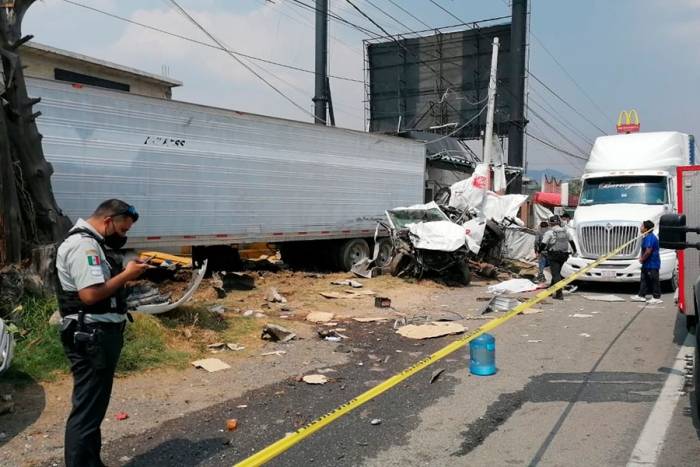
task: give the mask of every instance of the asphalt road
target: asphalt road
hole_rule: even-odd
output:
[[[601,289],[591,289],[568,296],[566,301],[541,304],[542,313],[515,317],[491,333],[497,338],[497,374],[487,377],[469,375],[467,349],[461,349],[295,445],[266,465],[275,466],[453,466],[476,465],[513,466],[626,466],[640,447],[659,446],[660,453],[654,466],[700,466],[700,422],[686,413],[693,392],[678,397],[680,387],[666,387],[667,408],[657,403],[668,377],[679,372],[673,369],[686,335],[669,295],[661,306],[651,307],[629,302],[592,302],[583,297]],[[158,430],[116,441],[105,447],[105,459],[109,465],[146,466],[231,466],[451,342],[452,337],[423,341],[406,340],[395,334],[389,324],[355,324],[348,332],[361,337],[345,344],[352,352],[351,362],[324,374],[333,380],[320,387],[290,379],[162,425]],[[436,300],[436,306],[459,312],[466,307],[458,289]],[[238,418],[239,428],[232,432],[224,431],[227,418]],[[605,288],[602,293],[615,292],[627,300],[631,291]],[[431,385],[432,372],[440,367],[446,371]],[[669,430],[663,430],[665,414],[671,416]],[[230,385],[246,376],[232,373]],[[465,321],[471,329],[482,321]],[[329,353],[337,345],[329,343]]]

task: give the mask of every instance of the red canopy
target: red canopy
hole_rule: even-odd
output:
[[[534,195],[533,201],[535,204],[539,204],[547,206],[554,206],[558,207],[562,206],[561,201],[561,193],[552,193],[536,192]],[[578,196],[570,195],[569,198],[569,206],[578,206],[579,197]]]

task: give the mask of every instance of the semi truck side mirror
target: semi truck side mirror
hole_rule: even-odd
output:
[[[700,227],[686,227],[686,216],[683,214],[673,214],[666,214],[661,217],[659,224],[659,244],[660,248],[679,250],[683,250],[687,248],[693,248],[700,249],[700,243],[695,244],[687,243],[687,232],[700,233]]]
[[[661,217],[659,224],[659,245],[661,248],[674,249],[684,249],[679,247],[680,245],[686,243],[686,232],[685,228],[686,224],[686,216],[683,214],[677,214],[666,214]]]

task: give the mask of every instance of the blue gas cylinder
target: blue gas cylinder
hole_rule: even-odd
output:
[[[470,370],[472,374],[483,376],[493,375],[496,371],[495,358],[495,351],[496,347],[495,338],[489,334],[483,334],[470,342]]]

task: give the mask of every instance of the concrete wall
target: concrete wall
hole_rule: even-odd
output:
[[[57,55],[46,54],[24,46],[21,50],[22,61],[25,68],[25,76],[35,78],[54,80],[54,69],[58,68],[95,77],[109,80],[129,85],[131,93],[150,97],[165,98],[171,98],[171,88],[164,84],[160,85],[156,83],[141,79],[137,76],[128,76],[124,73],[96,65]]]

